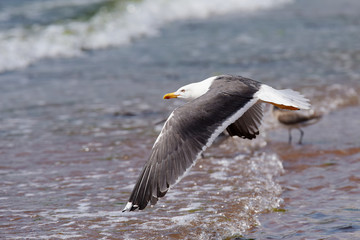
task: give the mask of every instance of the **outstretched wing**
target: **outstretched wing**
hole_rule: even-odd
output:
[[[201,155],[206,148],[211,145],[215,138],[257,101],[256,99],[219,93],[220,94],[206,94],[178,108],[170,115],[152,149],[150,156],[143,169],[130,196],[129,201],[123,211],[139,209],[144,209],[150,200],[152,205],[156,203],[159,197],[163,197],[171,186],[176,183],[179,179],[192,165]]]

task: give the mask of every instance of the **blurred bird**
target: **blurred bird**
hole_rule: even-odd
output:
[[[294,127],[300,131],[300,137],[298,143],[302,145],[302,140],[303,138],[304,132],[301,128],[301,127],[305,127],[314,124],[320,120],[322,116],[322,114],[314,111],[314,110],[307,111],[305,112],[301,112],[289,111],[285,109],[280,109],[279,107],[275,106],[274,106],[272,111],[274,116],[278,121],[280,123],[284,126],[288,128],[289,138],[289,142],[290,144],[292,140],[291,131]]]

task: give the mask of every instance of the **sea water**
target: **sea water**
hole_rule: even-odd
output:
[[[220,1],[103,1],[99,0],[25,1],[0,1],[0,192],[0,239],[238,239],[243,238],[270,239],[355,239],[360,237],[359,198],[360,145],[359,124],[360,57],[358,1],[348,0],[344,2],[332,1],[229,1],[227,5]],[[296,145],[298,133],[293,129],[294,143],[288,144],[287,130],[277,124],[267,107],[259,137],[252,141],[229,137],[208,149],[187,175],[153,206],[137,212],[121,213],[165,119],[182,101],[163,100],[162,95],[190,82],[199,81],[213,75],[228,73],[250,77],[277,88],[293,88],[309,98],[315,110],[324,115],[316,125],[305,128],[304,145]]]

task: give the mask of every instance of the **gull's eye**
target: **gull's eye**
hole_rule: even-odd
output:
[[[183,89],[179,92],[185,92],[185,89]]]

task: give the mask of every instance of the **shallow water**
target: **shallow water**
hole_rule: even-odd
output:
[[[297,1],[266,10],[237,14],[231,13],[202,18],[188,17],[176,22],[164,23],[156,36],[138,39],[130,44],[109,49],[82,52],[82,56],[66,58],[40,59],[28,67],[0,73],[0,175],[0,239],[9,239],[235,239],[240,237],[262,239],[355,239],[360,237],[359,199],[360,145],[360,102],[358,94],[360,90],[359,17],[356,10],[360,4],[355,1]],[[265,114],[260,136],[255,140],[227,139],[210,148],[185,177],[176,185],[153,207],[140,212],[122,213],[136,179],[161,128],[160,122],[181,102],[161,100],[163,94],[172,91],[189,82],[201,80],[211,75],[222,73],[238,74],[256,79],[275,87],[293,88],[303,93],[312,100],[313,107],[324,115],[320,122],[305,129],[304,145],[287,144],[287,130],[278,125],[269,113]],[[296,141],[299,133],[293,130],[293,137]]]

